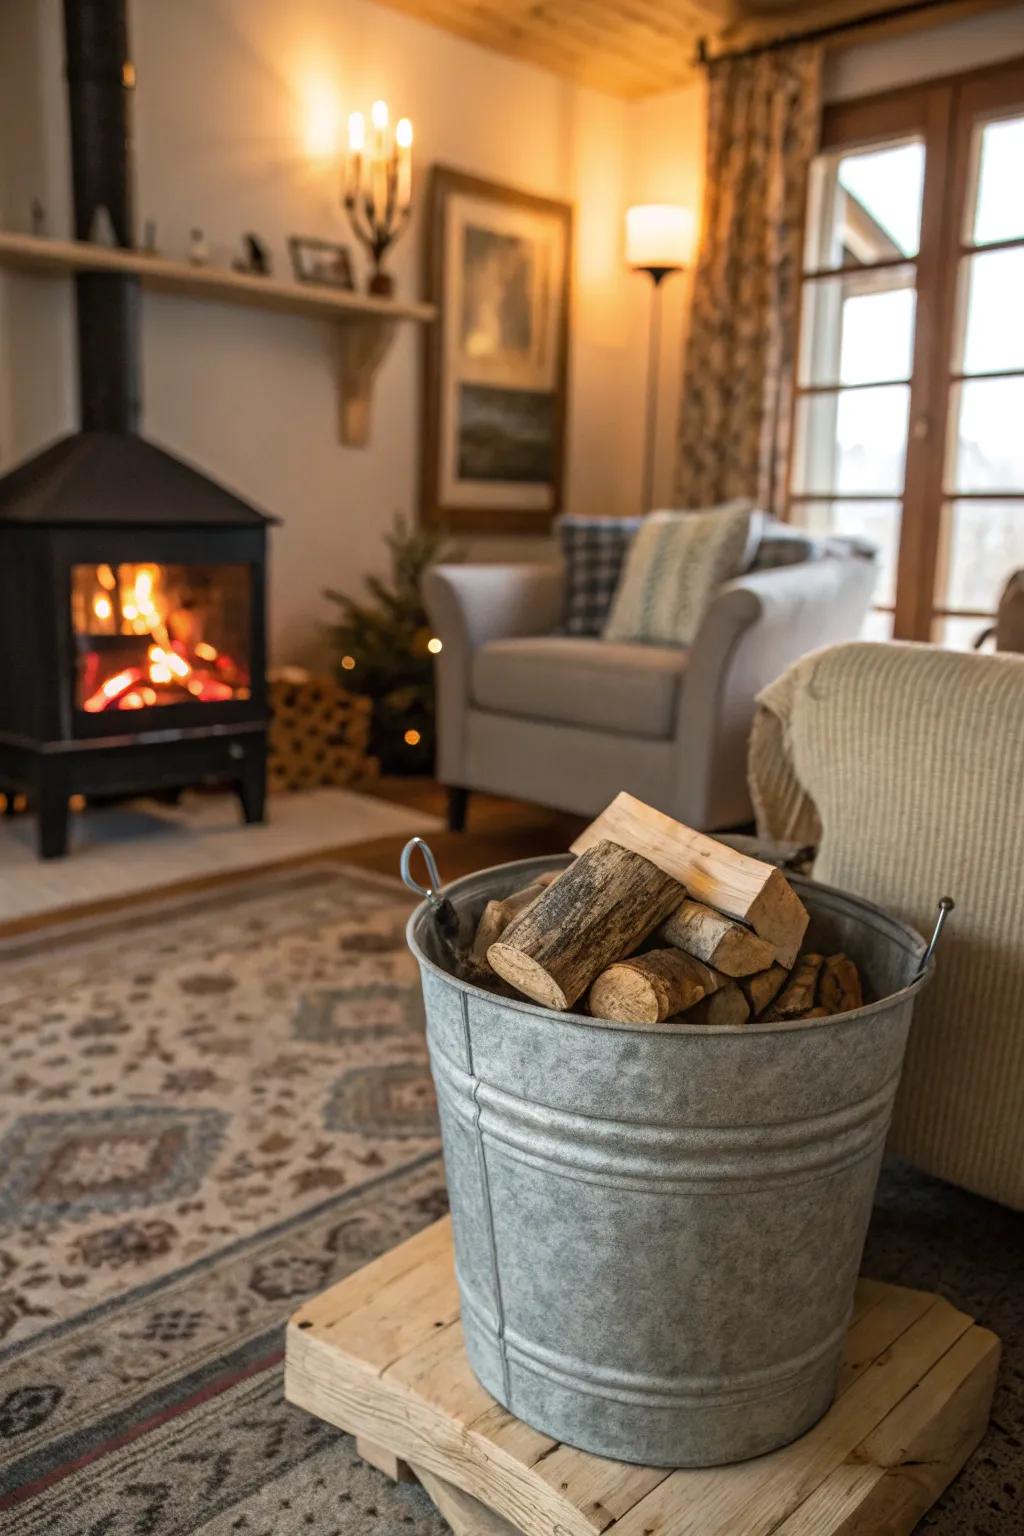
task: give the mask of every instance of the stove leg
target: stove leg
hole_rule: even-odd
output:
[[[43,778],[37,783],[34,804],[38,820],[37,836],[39,856],[44,859],[58,858],[66,855],[68,847],[69,802],[66,786],[58,780]]]
[[[236,787],[246,825],[265,822],[266,775],[266,758],[265,745],[256,749],[251,749],[246,752]]]

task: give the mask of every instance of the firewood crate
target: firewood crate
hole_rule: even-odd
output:
[[[464,1348],[450,1227],[447,1217],[300,1308],[287,1329],[286,1394],[290,1402],[355,1435],[358,1452],[393,1477],[417,1476],[457,1536],[802,1536],[906,1536],[960,1469],[985,1432],[999,1357],[998,1339],[938,1296],[862,1279],[857,1283],[852,1316],[843,1341],[837,1398],[828,1413],[800,1439],[761,1458],[706,1470],[675,1470],[627,1464],[586,1454],[526,1426],[489,1396],[471,1371]]]

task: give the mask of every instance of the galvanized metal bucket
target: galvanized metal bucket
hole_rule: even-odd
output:
[[[431,906],[422,904],[409,921],[408,940],[421,968],[432,1068],[438,1093],[467,1354],[480,1383],[518,1418],[560,1441],[607,1457],[656,1466],[704,1466],[756,1456],[795,1439],[825,1413],[831,1402],[915,995],[931,971],[918,975],[927,946],[915,931],[866,901],[793,877],[812,917],[806,947],[851,955],[876,1002],[833,1019],[709,1030],[683,1023],[631,1027],[497,997],[451,976]],[[546,857],[487,870],[445,888],[468,935],[488,898],[504,896],[567,859]]]

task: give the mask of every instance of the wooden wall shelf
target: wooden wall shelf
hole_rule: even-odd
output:
[[[341,324],[341,439],[352,447],[368,443],[373,380],[401,322],[429,324],[437,317],[434,305],[398,301],[214,268],[193,266],[188,263],[117,248],[107,248],[83,242],[0,232],[0,265],[38,275],[66,276],[81,272],[116,272],[137,275],[144,289],[224,302],[313,318],[327,318]]]

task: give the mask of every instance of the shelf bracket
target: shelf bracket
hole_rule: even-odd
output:
[[[389,317],[366,316],[347,320],[341,327],[341,414],[340,433],[342,442],[348,446],[365,448],[370,438],[373,386],[378,369],[393,344],[397,327],[396,320]]]

